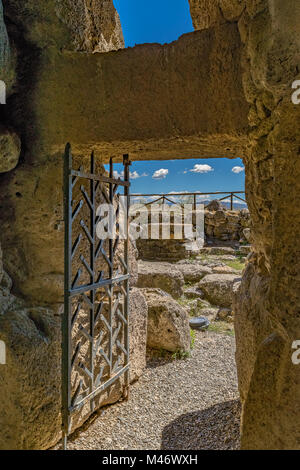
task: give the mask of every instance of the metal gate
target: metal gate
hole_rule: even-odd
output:
[[[88,413],[93,412],[102,393],[109,393],[110,388],[118,379],[126,397],[129,392],[129,265],[128,240],[129,170],[130,163],[127,155],[123,155],[124,175],[123,180],[114,178],[112,157],[110,161],[109,177],[97,173],[97,163],[93,152],[90,157],[87,170],[82,164],[78,170],[74,170],[70,144],[66,145],[64,160],[64,201],[65,247],[64,310],[62,321],[62,426],[63,448],[67,448],[67,439],[72,427],[72,420],[88,406]],[[114,205],[114,237],[98,239],[96,226],[105,219],[98,209],[102,203]],[[120,230],[120,188],[126,204],[125,209],[125,234],[121,243]]]

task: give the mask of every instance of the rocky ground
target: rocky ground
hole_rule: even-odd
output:
[[[239,431],[240,405],[238,399],[237,380],[234,356],[234,338],[223,333],[219,334],[209,331],[195,333],[194,347],[190,357],[181,360],[175,359],[170,355],[162,357],[159,353],[149,355],[146,371],[140,380],[131,386],[130,400],[100,410],[85,427],[71,436],[68,449],[81,450],[97,449],[104,450],[114,449],[119,450],[131,449],[152,450],[167,449],[191,450],[200,449],[239,449]]]
[[[214,331],[223,331],[233,334],[233,319],[234,313],[232,309],[233,297],[240,284],[242,273],[245,267],[246,257],[251,247],[242,245],[238,247],[226,246],[212,246],[201,249],[199,254],[174,263],[162,262],[139,261],[139,268],[138,287],[143,289],[148,288],[159,288],[171,295],[188,313],[189,317],[205,316],[210,322],[210,329]]]
[[[233,449],[239,449],[240,407],[234,354],[235,345],[232,302],[235,290],[239,287],[247,253],[239,247],[225,246],[208,246],[189,258],[176,262],[138,261],[138,285],[136,291],[143,295],[148,307],[147,347],[148,351],[146,368],[140,379],[131,386],[130,401],[120,402],[113,406],[100,409],[83,427],[70,437],[69,449],[80,449],[123,450],[128,449],[155,450]],[[191,317],[205,316],[211,323],[206,331],[191,330],[189,324]]]

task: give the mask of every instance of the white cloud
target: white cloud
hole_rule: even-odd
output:
[[[183,191],[172,191],[167,194],[172,194],[170,195],[174,194],[174,195],[183,193],[187,193],[190,191],[185,190]]]
[[[146,173],[140,174],[136,171],[132,171],[134,172],[130,172],[130,179],[135,180],[133,179],[137,179],[141,177],[145,177],[149,175]],[[123,178],[124,176],[124,171],[122,171],[119,173],[118,171],[114,171],[114,177],[118,179],[119,178]]]
[[[234,167],[233,167],[231,171],[236,174],[238,174],[244,171],[245,169],[245,168],[240,166],[236,166]]]
[[[119,178],[123,178],[124,174],[124,173],[123,171],[119,173],[119,172],[115,170],[113,173],[114,177],[114,178],[118,179]]]
[[[167,169],[160,169],[156,171],[155,171],[152,177],[154,179],[162,179],[166,178],[167,174],[168,176],[169,170]]]
[[[207,173],[215,170],[209,165],[205,164],[195,164],[193,168],[194,169],[189,170],[190,172],[197,173]]]
[[[139,179],[137,178],[141,177],[141,175],[139,175],[137,171],[133,171],[135,172],[130,172],[130,178],[133,179]]]

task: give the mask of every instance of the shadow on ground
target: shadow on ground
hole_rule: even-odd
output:
[[[240,447],[240,421],[241,407],[238,399],[233,401],[223,402],[206,409],[185,414],[180,416],[163,429],[161,447],[162,450],[238,450]]]
[[[175,360],[174,359],[173,353],[168,352],[163,350],[156,350],[148,348],[147,350],[147,354],[146,358],[147,368],[151,369],[155,369],[155,368],[164,366],[169,363],[170,363]]]

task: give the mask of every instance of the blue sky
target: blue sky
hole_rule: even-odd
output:
[[[192,192],[234,191],[244,191],[245,180],[244,167],[242,159],[212,158],[210,159],[193,159],[158,161],[143,161],[133,162],[131,168],[131,193],[158,193],[181,192],[187,191]],[[122,164],[115,164],[116,177],[122,176]]]
[[[135,44],[150,43],[148,42],[168,43],[173,41],[183,34],[193,31],[193,27],[190,13],[188,0],[113,0],[116,8],[120,16],[126,47],[134,46]]]
[[[243,162],[239,159],[232,160],[224,158],[216,159],[201,159],[162,161],[134,162],[131,168],[132,193],[160,193],[194,191],[204,192],[223,191],[243,191],[245,183],[244,179]],[[193,31],[188,0],[114,0],[114,4],[120,15],[126,47],[149,42],[168,43],[178,39],[182,34]],[[121,165],[116,165],[116,171],[121,172]],[[235,171],[231,171],[234,167],[238,167]]]

